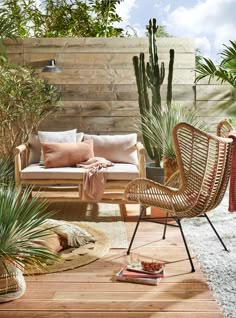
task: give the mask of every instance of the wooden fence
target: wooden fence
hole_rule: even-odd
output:
[[[148,60],[148,38],[142,38],[37,38],[31,38],[18,41],[18,43],[7,41],[7,50],[10,60],[19,64],[32,66],[39,73],[41,77],[56,85],[62,96],[63,105],[62,109],[52,116],[50,116],[41,124],[40,129],[47,130],[64,130],[73,128],[90,133],[104,133],[109,134],[133,132],[135,119],[139,114],[137,89],[132,60],[133,56],[143,52]],[[166,84],[168,72],[169,51],[172,47],[175,51],[175,56],[173,82],[173,97],[175,102],[191,107],[196,107],[196,95],[194,82],[195,52],[194,40],[190,39],[168,38],[161,38],[157,40],[159,60],[165,62],[166,76],[162,94],[164,99],[166,94]],[[50,59],[55,59],[58,66],[62,69],[62,73],[41,73],[42,69]]]

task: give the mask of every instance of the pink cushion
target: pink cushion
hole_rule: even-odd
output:
[[[42,143],[42,148],[44,156],[44,164],[45,168],[62,167],[66,167],[75,166],[76,164],[87,160],[94,156],[93,147],[93,140],[85,140],[87,141],[76,143]]]
[[[63,245],[58,235],[52,231],[49,231],[50,234],[49,235],[42,238],[38,241],[36,243],[43,246],[47,247],[50,251],[56,254],[58,252],[63,249],[64,246]]]
[[[128,163],[137,165],[138,163],[137,150],[136,146],[137,140],[137,136],[136,132],[131,134],[121,135],[92,135],[84,134],[84,140],[93,139],[94,145],[94,157],[102,157],[113,162]]]
[[[30,134],[28,142],[30,151],[29,156],[29,164],[36,163],[37,163],[40,161],[41,151],[41,143],[39,137],[39,135],[35,134]],[[63,139],[63,133],[61,137],[61,131],[57,132],[57,139],[52,139],[52,138],[49,140],[45,139],[41,141],[43,142],[75,142],[74,140],[67,140]],[[80,132],[78,133],[76,133],[76,142],[81,142],[83,139],[84,132]]]

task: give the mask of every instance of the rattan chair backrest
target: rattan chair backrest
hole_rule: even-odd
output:
[[[217,132],[219,135],[223,135],[225,137],[215,136],[201,131],[186,123],[179,123],[173,130],[173,140],[175,145],[177,162],[180,170],[180,174],[182,181],[181,195],[185,196],[185,200],[193,201],[189,210],[187,217],[191,217],[206,212],[215,208],[221,201],[226,191],[230,175],[232,148],[232,139],[228,138],[225,138],[227,129],[229,130],[228,126],[222,123]]]

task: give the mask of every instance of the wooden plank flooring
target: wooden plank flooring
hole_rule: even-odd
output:
[[[161,240],[163,226],[150,223],[142,223],[137,233],[132,251],[141,255],[151,256],[167,263],[165,278],[156,286],[152,286],[122,282],[115,282],[114,277],[115,273],[119,270],[127,258],[125,249],[112,249],[102,258],[88,265],[66,272],[26,277],[27,287],[26,293],[19,299],[11,302],[0,304],[0,318],[20,317],[32,318],[117,318],[224,318],[210,290],[198,265],[194,259],[196,270],[195,274],[190,272],[190,266],[178,229],[171,227],[167,229],[167,240]],[[129,240],[133,231],[138,210],[138,206],[127,205],[125,213],[126,225]]]

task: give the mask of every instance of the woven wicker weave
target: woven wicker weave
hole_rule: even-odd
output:
[[[218,136],[212,135],[195,128],[189,124],[183,123],[178,124],[173,130],[173,138],[179,171],[171,177],[167,184],[162,185],[148,179],[142,178],[135,179],[128,184],[125,193],[125,199],[138,203],[145,208],[149,206],[161,208],[173,216],[180,227],[181,218],[191,218],[202,215],[218,206],[224,195],[228,184],[230,173],[232,149],[232,138],[225,138],[232,127],[226,122],[220,122],[217,128],[217,132]],[[140,220],[145,220],[143,208],[141,214]],[[134,236],[133,237],[128,252],[129,252]],[[137,227],[134,234],[135,235]]]
[[[148,206],[159,207],[181,218],[193,217],[211,210],[215,208],[221,201],[226,190],[230,174],[231,157],[232,147],[232,139],[215,136],[208,134],[197,129],[188,124],[182,123],[176,126],[173,131],[173,138],[176,150],[176,154],[179,170],[178,174],[180,177],[179,188],[172,188],[171,178],[165,186],[148,179],[140,178],[134,180],[130,182],[126,189],[125,194],[126,199]]]
[[[26,289],[26,285],[24,277],[22,271],[15,266],[9,263],[7,266],[7,271],[4,266],[0,260],[0,303],[9,301],[14,300],[20,297],[24,294]]]

